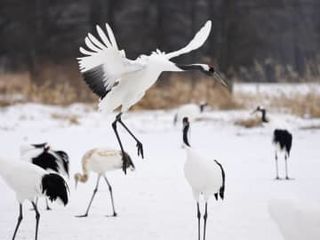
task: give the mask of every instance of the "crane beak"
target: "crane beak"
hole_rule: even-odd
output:
[[[219,73],[215,71],[213,74],[213,77],[221,84],[227,89],[230,90],[229,86],[227,84],[223,79]]]

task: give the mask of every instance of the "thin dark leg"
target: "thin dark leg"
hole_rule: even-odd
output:
[[[112,190],[112,188],[107,178],[106,177],[105,175],[104,178],[108,186],[108,187],[110,194],[111,200],[113,211],[113,215],[114,217],[118,215],[117,214],[115,210],[114,203],[113,195]]]
[[[35,204],[38,205],[38,202],[39,198],[37,196],[35,199]],[[33,206],[30,210],[30,211],[34,211],[34,207]]]
[[[124,151],[122,143],[117,130],[117,123],[121,117],[121,114],[123,113],[119,113],[116,117],[115,121],[112,123],[112,127],[117,138],[122,154],[123,164],[122,169],[126,175],[126,169],[128,164],[128,160],[126,156],[127,156]]]
[[[197,202],[197,212],[198,226],[198,240],[200,240],[200,223],[201,215],[200,211],[199,202]]]
[[[46,210],[49,210],[47,211],[52,210],[49,206],[49,203],[47,198],[45,199],[46,203]]]
[[[206,236],[206,224],[208,215],[207,212],[207,202],[205,203],[205,207],[204,222],[204,229],[203,236],[203,240],[205,240]]]
[[[34,208],[36,216],[36,223],[35,236],[35,240],[39,239],[38,238],[38,230],[39,226],[40,214],[38,210],[37,206],[33,201],[32,204]]]
[[[137,155],[140,156],[141,154],[142,159],[144,158],[143,147],[142,143],[136,138],[136,137],[122,121],[121,116],[122,115],[118,115],[119,117],[118,116],[118,121],[126,130],[129,134],[133,137],[137,144],[136,147],[137,145]]]
[[[90,201],[85,214],[77,216],[75,217],[87,217],[92,203],[95,196],[98,190],[98,186],[100,181],[101,175],[98,175],[96,186],[93,192],[93,194]]]
[[[13,240],[14,240],[16,235],[21,222],[23,218],[23,209],[22,204],[19,204],[19,214],[17,223],[15,229],[12,239]]]
[[[281,179],[279,178],[278,165],[278,159],[277,152],[275,152],[275,157],[276,171],[276,180],[277,180]]]
[[[286,180],[289,180],[288,172],[287,159],[288,158],[286,154],[285,155],[285,164],[286,176]]]

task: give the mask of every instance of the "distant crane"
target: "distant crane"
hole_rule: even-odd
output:
[[[22,144],[20,147],[20,155],[23,160],[30,162],[50,172],[57,173],[63,176],[69,177],[69,157],[66,152],[60,150],[58,151],[54,150],[46,143],[39,144]],[[51,211],[51,209],[46,198],[46,209]]]
[[[207,210],[208,201],[211,196],[214,195],[216,200],[220,197],[223,201],[224,197],[225,187],[225,173],[223,168],[221,164],[216,160],[214,160],[206,156],[203,156],[197,152],[190,146],[188,137],[190,126],[189,120],[186,116],[183,120],[183,142],[184,142],[187,154],[187,158],[184,167],[184,173],[186,178],[192,189],[194,198],[197,203],[198,232],[198,240],[200,240],[200,220],[201,216],[199,204],[200,197],[202,194],[205,204],[204,223],[203,236],[203,240],[205,240],[206,236],[206,223],[208,215]]]
[[[187,117],[191,122],[198,119],[200,116],[204,111],[204,110],[208,104],[207,102],[202,102],[198,104],[193,103],[185,104],[179,107],[177,111],[174,116],[174,120],[173,123],[175,126],[178,122],[182,122],[183,117]]]
[[[119,50],[117,43],[112,30],[107,23],[106,26],[108,37],[100,27],[96,26],[97,32],[100,38],[100,41],[89,32],[85,40],[85,44],[89,50],[80,47],[80,52],[85,55],[78,58],[79,67],[86,83],[93,92],[100,97],[99,109],[108,113],[121,106],[120,112],[116,116],[112,126],[123,154],[124,161],[128,161],[119,135],[117,129],[117,123],[120,123],[124,128],[133,138],[137,144],[137,154],[144,158],[143,145],[122,121],[121,117],[123,113],[127,111],[135,104],[142,99],[148,89],[155,83],[162,72],[167,71],[174,71],[176,72],[194,70],[201,71],[209,76],[213,76],[226,87],[226,84],[213,67],[206,64],[201,64],[179,65],[172,62],[171,59],[190,52],[202,46],[210,34],[212,22],[208,20],[205,24],[195,36],[188,45],[176,51],[167,54],[158,50],[149,55],[141,55],[135,60],[131,60],[126,58],[124,50]],[[125,173],[127,169],[123,169]]]
[[[28,162],[7,160],[0,158],[0,174],[10,187],[15,191],[17,199],[19,203],[19,216],[12,239],[13,240],[15,239],[18,229],[23,218],[23,202],[28,199],[32,204],[36,215],[36,219],[35,240],[39,239],[38,238],[38,228],[39,224],[40,216],[35,199],[40,196],[44,195],[50,199],[48,200],[54,201],[60,199],[65,206],[68,202],[68,188],[67,184],[63,178],[57,174],[49,173],[43,169],[35,165]]]
[[[131,160],[130,156],[125,152],[127,161],[125,163],[123,160],[122,153],[120,150],[116,150],[107,148],[95,148],[88,151],[83,155],[82,160],[82,164],[83,174],[77,172],[74,177],[75,178],[76,188],[79,181],[84,183],[88,181],[89,175],[90,172],[94,172],[98,174],[97,181],[94,191],[86,211],[84,214],[77,217],[87,217],[92,203],[95,196],[98,190],[98,187],[101,177],[103,177],[108,187],[110,194],[113,211],[113,217],[117,216],[114,205],[114,201],[113,197],[112,188],[110,183],[105,175],[106,172],[119,169],[129,168],[129,166],[132,170],[135,168],[133,163]]]
[[[287,161],[290,155],[290,149],[291,151],[293,137],[291,132],[288,130],[286,126],[275,126],[273,130],[273,139],[272,141],[275,146],[275,150],[276,180],[280,180],[278,166],[278,152],[284,152],[285,165],[286,177],[285,179],[288,180],[290,179],[288,175],[288,168]],[[258,112],[262,113],[261,114],[261,119],[262,123],[267,124],[270,122],[266,115],[266,109],[261,106],[258,106],[254,111],[253,113]]]

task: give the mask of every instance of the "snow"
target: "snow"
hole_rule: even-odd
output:
[[[320,84],[315,82],[310,82],[312,83],[235,83],[234,86],[234,92],[236,93],[249,94],[255,94],[253,95],[261,94],[271,96],[291,96],[297,94],[301,94],[306,95],[310,93],[318,93],[320,90]]]
[[[107,217],[112,211],[108,188],[102,180],[99,191],[94,201],[88,217],[79,219],[73,216],[84,213],[96,182],[96,176],[92,174],[87,184],[79,184],[75,191],[73,177],[70,178],[70,204],[65,208],[57,204],[52,205],[53,211],[46,212],[44,200],[40,200],[41,219],[39,233],[39,239],[51,240],[56,239],[82,240],[91,238],[96,240],[103,239],[125,240],[138,239],[143,240],[156,239],[197,239],[196,207],[191,190],[183,175],[185,152],[181,147],[182,137],[181,129],[172,125],[175,110],[167,111],[158,110],[127,113],[123,118],[144,144],[145,159],[137,158],[135,143],[124,131],[120,131],[126,149],[132,157],[137,170],[124,175],[122,170],[111,172],[108,176],[113,188],[117,218]],[[191,145],[222,163],[226,173],[226,185],[225,200],[217,202],[212,198],[209,203],[207,233],[208,239],[234,240],[283,240],[282,231],[269,213],[270,203],[275,199],[286,199],[306,205],[313,203],[319,208],[320,202],[319,174],[320,162],[320,130],[314,129],[306,130],[301,128],[320,123],[319,119],[304,119],[284,114],[272,113],[272,117],[288,122],[292,126],[294,138],[292,152],[289,161],[289,174],[295,180],[285,181],[275,181],[274,152],[271,142],[271,134],[270,129],[262,127],[247,129],[234,125],[235,119],[250,117],[251,109],[247,111],[219,111],[205,112],[202,120],[191,124]],[[70,155],[71,175],[81,170],[81,158],[83,153],[94,147],[118,147],[111,126],[115,114],[104,116],[91,106],[75,104],[65,108],[35,104],[21,104],[0,109],[0,153],[2,157],[18,158],[20,144],[30,142],[39,143],[47,140],[55,148],[64,150]],[[14,194],[0,177],[0,239],[11,239],[18,215],[18,207]],[[34,235],[34,212],[29,210],[31,205],[27,203],[24,207],[24,218],[16,239],[32,239]],[[280,164],[280,174],[284,174],[284,168]]]

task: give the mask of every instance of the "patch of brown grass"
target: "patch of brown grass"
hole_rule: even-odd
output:
[[[185,103],[206,101],[210,106],[216,109],[237,109],[245,107],[241,102],[236,100],[232,94],[225,88],[210,78],[199,78],[192,82],[189,77],[184,77],[183,78],[184,74],[179,75],[173,74],[167,84],[164,86],[155,85],[149,90],[147,92],[145,96],[138,104],[134,109],[145,109],[170,108],[178,106]]]
[[[6,106],[14,104],[20,102],[34,102],[48,104],[62,105],[66,105],[71,104],[75,102],[92,102],[97,100],[97,97],[87,88],[83,82],[79,80],[79,85],[72,85],[68,79],[62,80],[61,74],[58,82],[55,82],[53,78],[51,81],[45,81],[41,84],[31,81],[31,75],[27,72],[22,72],[20,73],[16,73],[0,74],[0,106]]]
[[[289,112],[298,116],[312,118],[320,118],[320,93],[319,93],[315,91],[312,91],[307,94],[295,94],[288,96],[283,95],[281,96],[272,98],[270,102],[270,106],[277,108],[284,109],[288,110]]]

